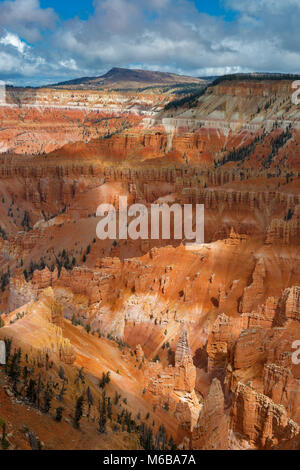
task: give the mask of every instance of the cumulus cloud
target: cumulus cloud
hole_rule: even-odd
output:
[[[42,9],[38,0],[5,0],[0,3],[0,29],[0,54],[0,79],[4,72],[5,56],[11,70],[29,77],[33,70],[36,77],[49,82],[55,78],[65,79],[83,75],[99,75],[113,66],[128,66],[184,73],[199,76],[245,71],[268,71],[299,72],[300,56],[300,39],[297,19],[300,13],[300,0],[253,0],[246,2],[239,0],[223,0],[224,7],[236,13],[230,20],[200,12],[193,0],[94,0],[94,13],[84,20],[77,17],[65,22],[59,20],[52,9]]]
[[[23,41],[15,34],[8,32],[6,32],[4,36],[0,39],[0,44],[2,44],[5,46],[11,46],[17,49],[17,51],[23,54],[24,52],[29,46]]]
[[[95,73],[113,65],[142,64],[148,68],[155,65],[159,68],[166,66],[173,71],[195,74],[206,74],[208,70],[216,73],[220,70],[233,71],[240,70],[295,71],[300,58],[296,52],[298,45],[294,39],[299,36],[298,27],[294,20],[299,8],[299,0],[288,0],[284,3],[280,0],[254,0],[250,2],[242,2],[238,0],[226,0],[226,6],[237,12],[235,20],[229,22],[220,17],[213,17],[198,11],[193,2],[185,0],[164,1],[124,0],[95,0],[95,14],[86,21],[77,20],[69,22],[66,29],[57,32],[56,39],[62,50],[76,58],[77,63],[84,65]]]
[[[49,28],[53,28],[57,19],[57,16],[52,8],[42,9],[40,6],[39,0],[5,0],[0,3],[0,25],[11,31],[15,32],[29,41],[36,41],[41,39],[40,31]]]
[[[227,6],[232,8],[237,11],[251,14],[258,15],[262,13],[264,14],[267,12],[272,15],[277,13],[286,12],[286,9],[291,7],[294,8],[299,8],[299,0],[284,0],[284,2],[281,0],[251,0],[251,2],[244,2],[240,0],[226,0]]]

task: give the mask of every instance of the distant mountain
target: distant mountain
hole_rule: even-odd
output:
[[[198,85],[205,84],[205,80],[193,77],[162,72],[133,69],[118,68],[114,67],[104,75],[97,77],[85,77],[71,80],[52,85],[52,87],[70,89],[99,89],[103,88],[108,89],[134,89],[154,86],[181,85]]]
[[[198,77],[198,78],[207,82],[207,83],[211,83],[212,82],[218,78],[220,77],[217,75],[213,76]]]

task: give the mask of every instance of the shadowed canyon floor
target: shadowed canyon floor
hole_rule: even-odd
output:
[[[97,82],[82,89],[75,82],[45,89],[10,89],[8,103],[1,107],[0,150],[0,261],[1,301],[0,339],[6,342],[7,363],[0,371],[0,418],[6,422],[6,444],[8,448],[86,449],[299,449],[300,429],[300,370],[294,345],[300,338],[300,108],[291,102],[292,81],[286,78],[261,80],[256,77],[218,80],[204,88],[203,83],[184,83],[188,90],[179,93],[174,81],[125,89],[124,83],[118,87],[114,84],[121,72],[117,68],[115,80],[107,79],[105,90]],[[128,204],[142,203],[149,209],[152,203],[205,204],[205,243],[193,250],[187,250],[184,240],[99,240],[96,235],[97,208],[102,202],[113,204],[118,213],[119,195],[127,196]]]

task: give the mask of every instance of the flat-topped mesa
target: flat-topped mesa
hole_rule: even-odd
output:
[[[287,78],[285,79],[277,78],[279,80],[269,79],[266,75],[262,81],[258,74],[255,78],[254,74],[250,79],[242,76],[237,76],[230,80],[227,76],[218,78],[219,83],[215,85],[213,91],[215,95],[223,96],[225,94],[247,98],[252,97],[263,97],[286,96],[290,92],[292,79]]]
[[[179,336],[175,353],[175,366],[177,367],[181,365],[184,361],[186,358],[191,359],[192,359],[192,353],[190,348],[189,343],[188,331],[185,325],[183,325]]]

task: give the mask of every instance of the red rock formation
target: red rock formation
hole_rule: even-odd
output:
[[[264,281],[266,274],[263,258],[257,261],[252,277],[252,282],[249,286],[245,288],[241,304],[241,312],[251,312],[255,306],[262,302],[264,291]]]
[[[211,377],[217,377],[223,382],[227,365],[230,359],[230,351],[239,335],[242,329],[243,323],[243,319],[231,319],[224,314],[220,314],[213,325],[212,331],[208,339],[207,349],[208,357],[208,371]]]
[[[175,355],[175,367],[170,366],[164,369],[160,363],[150,363],[149,368],[147,369],[145,374],[149,383],[149,387],[153,389],[154,386],[164,387],[165,384],[170,392],[173,390],[184,392],[192,393],[195,387],[196,369],[193,363],[192,356],[188,341],[188,332],[184,325],[180,333],[177,344]]]
[[[287,413],[284,407],[276,404],[267,396],[257,392],[250,387],[242,383],[239,383],[235,393],[232,411],[231,426],[234,432],[246,437],[252,445],[262,448],[270,448],[280,442],[292,439],[299,434],[300,430],[299,426],[292,420],[288,418]]]
[[[64,309],[62,305],[55,301],[51,304],[51,322],[56,325],[60,327],[63,325],[64,313]]]
[[[144,353],[142,348],[140,344],[138,344],[136,348],[136,354],[137,360],[139,363],[144,361]]]
[[[284,320],[295,320],[300,321],[300,287],[296,286],[294,286],[290,288],[285,290],[283,294],[281,303],[280,307],[284,306],[285,303],[285,308],[283,313],[284,315]]]
[[[300,204],[298,171],[300,167],[299,149],[300,137],[297,109],[292,105],[287,109],[286,101],[290,99],[290,81],[219,83],[198,99],[194,108],[169,109],[157,115],[171,95],[157,92],[137,93],[54,90],[23,90],[24,103],[48,105],[55,101],[60,108],[7,107],[1,110],[3,128],[0,133],[4,151],[11,148],[16,154],[3,153],[0,160],[1,225],[0,229],[1,311],[7,312],[3,334],[9,332],[17,344],[27,340],[29,351],[34,344],[43,365],[47,354],[75,369],[84,366],[94,378],[110,367],[117,391],[128,390],[130,410],[149,408],[157,424],[163,416],[169,431],[184,448],[218,449],[232,447],[273,448],[296,443],[299,435],[299,368],[291,361],[293,341],[299,340],[300,293],[299,234]],[[201,203],[205,206],[205,244],[191,252],[169,241],[138,240],[99,241],[96,237],[96,208],[102,202],[113,203],[117,211],[119,194],[127,195],[129,203],[141,202],[149,206],[155,202]],[[284,145],[274,148],[273,142],[285,131],[291,119],[293,123]],[[91,334],[63,319],[64,315],[91,327]],[[199,410],[199,396],[204,396],[204,404],[195,429],[191,432]],[[62,250],[67,251],[72,265],[61,261]],[[231,412],[231,429],[228,440],[227,414]],[[147,361],[158,354],[160,362]],[[79,101],[80,108],[67,109]],[[187,327],[178,328],[183,319]],[[45,270],[31,269],[46,265]],[[122,349],[120,354],[113,337]],[[224,394],[227,407],[224,413]]]
[[[224,397],[221,385],[218,379],[214,378],[211,385],[208,396],[205,400],[202,408],[200,412],[197,424],[193,429],[192,438],[192,449],[211,450],[226,450],[229,446],[228,437],[229,431],[228,422],[228,418],[225,414],[224,409]]]
[[[298,383],[290,369],[279,366],[275,364],[266,364],[264,368],[263,384],[264,386],[264,394],[271,398],[276,404],[281,404],[286,408],[288,416],[292,417],[297,423],[300,423],[300,414],[299,410],[300,404],[300,399],[299,394],[300,388]]]

